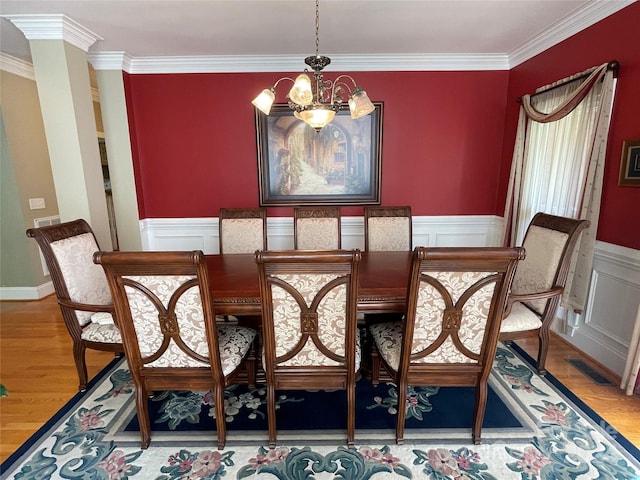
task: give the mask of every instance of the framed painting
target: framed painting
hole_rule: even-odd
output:
[[[623,186],[640,186],[640,140],[630,140],[623,142],[622,154],[619,177],[618,185]]]
[[[359,205],[380,203],[381,150],[383,107],[382,102],[374,102],[375,110],[369,115],[353,120],[348,110],[338,112],[332,122],[318,131],[295,117],[287,105],[279,104],[273,106],[268,116],[256,109],[257,148],[260,206],[306,205]]]

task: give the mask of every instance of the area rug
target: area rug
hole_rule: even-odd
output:
[[[152,414],[152,442],[148,450],[140,450],[132,382],[124,359],[116,360],[92,381],[86,393],[77,396],[1,466],[2,479],[162,480],[271,479],[289,480],[306,479],[368,480],[401,478],[502,480],[575,479],[640,480],[640,452],[550,375],[540,378],[531,367],[531,359],[516,347],[500,346],[490,379],[490,390],[480,446],[470,442],[474,389],[426,387],[412,388],[407,401],[407,431],[404,445],[396,446],[394,432],[397,392],[394,384],[372,385],[363,378],[357,384],[356,449],[345,448],[345,394],[341,391],[278,391],[278,447],[270,451],[267,445],[265,388],[230,387],[226,393],[227,443],[224,450],[216,450],[213,411],[210,392],[158,392],[149,402]]]

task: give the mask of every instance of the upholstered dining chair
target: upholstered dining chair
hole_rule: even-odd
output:
[[[274,449],[276,442],[276,416],[275,391],[281,389],[344,389],[347,394],[347,444],[353,446],[355,430],[355,393],[356,373],[359,368],[361,356],[356,320],[359,251],[300,251],[255,252],[259,271],[263,324],[263,363],[266,375],[269,446]]]
[[[334,250],[341,249],[341,222],[340,207],[294,207],[294,248],[297,250]]]
[[[27,236],[35,239],[45,259],[65,325],[73,341],[73,355],[79,379],[79,391],[86,390],[88,379],[86,360],[86,349],[92,349],[120,353],[124,352],[120,333],[112,315],[113,309],[111,293],[103,270],[92,262],[93,253],[99,250],[97,241],[89,224],[83,218],[71,221],[38,228],[31,228],[26,231]]]
[[[364,213],[365,251],[410,251],[412,247],[412,215],[410,206],[364,206]]]
[[[412,214],[410,206],[364,206],[364,235],[365,251],[410,251],[412,247]],[[402,319],[403,313],[368,313],[360,316],[366,326],[376,322]],[[371,340],[367,330],[365,342],[367,351]]]
[[[534,336],[538,337],[538,347],[537,367],[540,375],[546,375],[546,360],[549,344],[549,331],[555,317],[557,309],[565,288],[573,252],[580,235],[590,225],[590,221],[551,215],[539,212],[532,219],[525,234],[523,245],[526,251],[526,257],[517,267],[501,328],[500,339],[508,342],[516,339]]]
[[[178,390],[213,391],[217,435],[217,449],[224,449],[226,437],[224,406],[224,390],[227,385],[236,381],[242,365],[246,364],[247,381],[251,387],[255,384],[255,358],[252,347],[257,331],[244,327],[216,323],[204,256],[201,251],[186,252],[96,252],[93,260],[104,268],[113,295],[115,308],[122,334],[126,356],[135,386],[135,397],[141,436],[141,448],[146,449],[152,440],[148,408],[148,396],[155,391]]]
[[[221,208],[219,214],[219,227],[220,253],[227,254],[253,253],[257,250],[262,250],[267,248],[267,226],[266,224],[267,212],[265,208]]]
[[[487,383],[495,355],[504,306],[517,261],[525,256],[522,248],[433,248],[417,247],[414,251],[409,281],[406,320],[374,324],[369,327],[373,340],[372,382],[377,385],[381,363],[398,389],[396,440],[398,444],[404,443],[405,418],[408,386],[475,386],[476,392],[472,429],[473,442],[479,445],[487,397]]]

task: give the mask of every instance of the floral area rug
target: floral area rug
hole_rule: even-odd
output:
[[[412,388],[407,400],[407,429],[404,446],[395,445],[394,434],[397,392],[393,383],[373,387],[364,379],[357,383],[356,449],[345,448],[345,393],[341,391],[278,391],[278,447],[270,451],[266,446],[266,391],[262,388],[230,387],[226,393],[227,444],[223,451],[216,450],[212,400],[209,392],[161,392],[150,399],[153,434],[150,448],[140,450],[132,382],[124,359],[116,361],[94,380],[86,393],[77,396],[2,466],[2,479],[163,480],[270,479],[290,480],[305,479],[365,480],[414,478],[438,480],[452,479],[517,480],[559,479],[640,480],[640,452],[550,376],[539,378],[528,363],[530,359],[516,347],[500,346],[490,380],[490,392],[482,434],[482,446],[470,443],[474,389],[426,387]]]

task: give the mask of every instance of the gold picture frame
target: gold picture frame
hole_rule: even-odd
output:
[[[628,140],[623,142],[622,154],[620,168],[618,186],[640,186],[640,139],[637,140]]]

